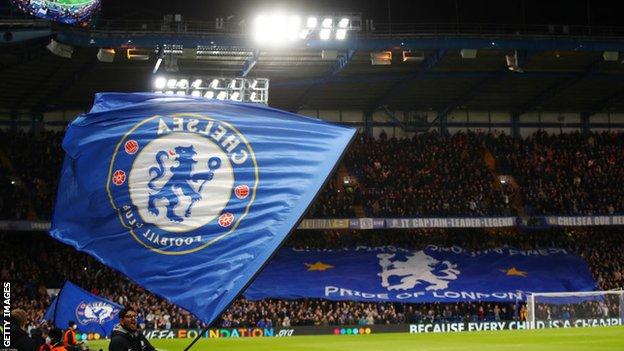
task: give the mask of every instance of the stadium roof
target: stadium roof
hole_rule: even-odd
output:
[[[522,112],[534,110],[596,113],[602,111],[624,111],[624,67],[620,53],[615,60],[605,60],[605,52],[624,52],[624,33],[615,28],[568,27],[534,26],[474,25],[439,24],[435,25],[395,25],[392,31],[381,23],[375,32],[358,33],[343,42],[308,41],[305,45],[277,50],[258,49],[239,33],[209,29],[178,31],[153,30],[135,21],[103,23],[94,28],[53,27],[32,21],[0,23],[5,31],[15,31],[14,35],[39,32],[41,37],[22,41],[6,41],[0,54],[0,105],[9,110],[27,109],[37,111],[89,107],[96,91],[150,91],[152,83],[156,41],[184,45],[184,51],[177,59],[178,72],[168,72],[162,67],[158,74],[176,76],[237,77],[254,62],[247,76],[271,78],[270,104],[275,107],[296,111],[302,109],[352,109],[372,111],[384,105],[391,110],[430,110],[446,113],[458,109]],[[44,47],[50,42],[50,32],[58,41],[74,46],[72,59],[55,56]],[[371,65],[371,53],[385,50],[392,51],[395,57],[390,65]],[[152,58],[147,61],[130,61],[124,51],[131,47],[147,49]],[[116,47],[118,52],[113,63],[98,62],[96,55],[99,47]],[[508,54],[516,54],[522,72],[510,72],[506,59]],[[410,50],[420,57],[411,62],[402,62],[401,55],[404,50]],[[461,58],[461,48],[478,50],[475,58]],[[207,44],[209,51],[200,57],[195,54],[196,44]],[[323,49],[336,51],[337,55],[330,59],[322,59]]]

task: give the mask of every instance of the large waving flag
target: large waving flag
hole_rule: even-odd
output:
[[[206,323],[212,322],[248,284],[296,225],[334,168],[355,133],[352,129],[258,105],[143,93],[132,94],[106,93],[96,95],[96,102],[89,113],[80,116],[70,124],[63,142],[66,157],[62,171],[51,232],[52,236],[90,254],[154,293],[190,311]]]
[[[458,247],[446,248],[429,246],[423,250],[412,250],[393,247],[367,248],[362,247],[333,250],[305,250],[283,249],[251,285],[244,295],[249,299],[276,298],[321,298],[334,300],[383,301],[406,302],[506,301],[525,300],[526,293],[540,292],[591,291],[596,289],[596,284],[585,261],[580,257],[558,248],[531,250],[519,250],[508,247],[481,251],[464,250]]]
[[[123,306],[88,292],[68,281],[63,286],[59,294],[45,313],[44,318],[47,321],[53,321],[55,326],[65,329],[70,321],[76,322],[77,326],[77,331],[83,333],[98,333],[103,337],[110,335],[113,328],[119,321],[118,315]]]

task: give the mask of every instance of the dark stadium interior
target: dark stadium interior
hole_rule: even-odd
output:
[[[270,79],[269,106],[357,128],[357,134],[335,171],[304,216],[306,220],[319,220],[320,228],[298,229],[286,240],[285,247],[310,250],[387,246],[423,250],[428,244],[476,251],[503,247],[523,250],[562,248],[587,262],[598,291],[624,289],[624,222],[609,225],[561,224],[555,222],[565,218],[624,218],[624,30],[617,6],[606,1],[285,1],[282,5],[292,10],[362,14],[362,19],[374,19],[376,28],[354,32],[347,42],[353,47],[319,43],[293,48],[257,48],[248,44],[242,29],[247,17],[275,1],[170,2],[102,0],[101,9],[90,22],[74,27],[37,19],[19,12],[10,0],[0,0],[0,280],[12,283],[13,306],[28,312],[28,331],[41,327],[45,311],[65,281],[72,281],[92,293],[136,309],[142,330],[201,329],[209,327],[191,313],[146,290],[119,272],[47,235],[54,209],[65,152],[61,146],[68,123],[93,105],[95,92],[152,92],[158,46],[136,44],[149,59],[134,60],[128,57],[136,43],[151,43],[153,36],[217,42],[205,56],[181,51],[173,66],[159,71],[169,77],[249,77]],[[371,326],[402,324],[527,321],[527,301],[432,303],[336,301],[315,298],[254,300],[239,296],[211,327]],[[364,228],[321,221],[350,219],[513,218],[514,224],[503,228]],[[576,315],[624,316],[624,309],[616,300],[593,304],[542,305],[535,311],[539,319],[574,319]],[[117,46],[114,63],[98,60],[99,43],[125,43]],[[182,14],[184,29],[161,29],[164,15]],[[71,59],[52,53],[48,46],[52,38],[72,47]],[[371,64],[375,52],[392,53],[391,63]],[[475,58],[464,58],[464,45],[481,45]],[[411,49],[421,56],[417,60],[402,60],[400,56]],[[215,25],[215,18],[225,18],[225,26]],[[33,32],[35,36],[23,39],[20,33]]]

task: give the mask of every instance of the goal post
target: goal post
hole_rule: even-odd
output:
[[[530,328],[567,327],[610,325],[622,325],[624,321],[624,290],[610,290],[605,291],[559,292],[537,293],[527,294],[527,320]]]

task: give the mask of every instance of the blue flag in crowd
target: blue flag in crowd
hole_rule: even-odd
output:
[[[51,236],[90,254],[154,293],[190,311],[207,324],[212,322],[248,284],[298,222],[332,171],[354,135],[356,130],[258,105],[145,93],[126,94],[106,93],[96,95],[96,102],[89,113],[80,116],[69,125],[63,144],[66,155],[61,174],[57,201],[52,223]]]
[[[77,331],[84,333],[99,333],[103,336],[108,336],[114,327],[119,321],[118,315],[123,306],[88,292],[68,281],[63,286],[59,294],[45,313],[44,319],[48,321],[53,321],[55,326],[62,328],[67,328],[69,322],[74,321],[77,325]]]
[[[338,300],[416,302],[501,301],[513,302],[519,300],[525,301],[526,292],[539,292],[593,291],[597,287],[588,267],[581,258],[562,249],[553,248],[527,251],[505,248],[473,252],[456,247],[448,248],[429,246],[423,250],[410,250],[391,247],[377,248],[360,247],[351,249],[329,250],[307,250],[283,249],[258,277],[244,294],[248,299],[277,298],[295,299],[300,298],[319,298]]]

